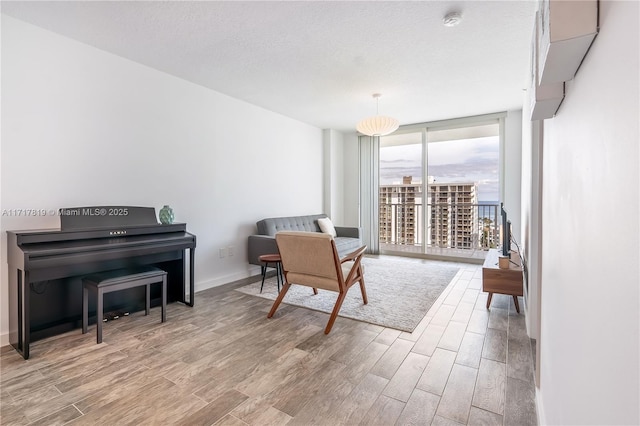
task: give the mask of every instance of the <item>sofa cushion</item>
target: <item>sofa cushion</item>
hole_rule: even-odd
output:
[[[316,219],[328,217],[323,214],[318,214],[316,215],[312,215],[288,217],[268,218],[261,220],[257,223],[258,234],[275,236],[276,233],[282,231],[296,231],[321,232]]]

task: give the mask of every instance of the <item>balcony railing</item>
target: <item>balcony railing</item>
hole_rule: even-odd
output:
[[[484,252],[490,248],[495,248],[499,241],[499,206],[495,204],[451,203],[429,203],[425,206],[420,203],[408,203],[381,203],[379,213],[379,228],[380,248],[384,251],[393,251],[465,257],[484,257]]]

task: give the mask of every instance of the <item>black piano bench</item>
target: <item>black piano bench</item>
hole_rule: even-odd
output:
[[[88,323],[88,304],[89,290],[92,290],[97,296],[96,320],[97,326],[97,343],[102,343],[103,311],[103,294],[144,285],[146,288],[145,315],[149,315],[150,305],[150,285],[156,283],[162,282],[162,299],[161,322],[165,322],[166,318],[166,298],[167,272],[155,267],[147,266],[140,266],[142,267],[113,270],[90,275],[83,278],[83,294],[82,307],[83,311],[82,328],[82,334],[87,333]]]

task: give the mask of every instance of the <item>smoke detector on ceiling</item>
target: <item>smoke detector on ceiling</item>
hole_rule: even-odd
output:
[[[461,22],[462,18],[462,16],[460,12],[449,12],[443,19],[444,26],[451,27],[458,25]]]

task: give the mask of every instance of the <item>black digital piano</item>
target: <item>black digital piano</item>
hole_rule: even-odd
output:
[[[151,207],[99,206],[60,209],[60,229],[17,231],[7,231],[7,251],[9,271],[9,290],[10,344],[27,360],[30,342],[81,327],[82,277],[97,272],[146,265],[154,265],[168,272],[167,302],[180,302],[192,307],[194,302],[194,267],[196,236],[186,231],[185,223],[161,224],[157,222],[155,209]],[[104,306],[105,312],[113,309],[135,311],[144,309],[144,288],[138,287],[105,295]],[[151,293],[152,305],[159,304],[160,288]]]

